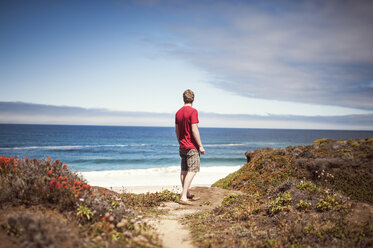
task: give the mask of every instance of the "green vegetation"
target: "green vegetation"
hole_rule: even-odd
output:
[[[327,138],[323,138],[321,139],[316,140],[315,139],[314,144],[326,144],[330,142],[333,142],[334,140]]]
[[[22,242],[22,247],[160,247],[158,236],[143,220],[143,215],[152,214],[154,207],[166,201],[177,201],[179,196],[167,190],[159,193],[137,194],[119,194],[103,188],[92,187],[76,174],[72,172],[61,161],[48,159],[40,161],[26,158],[22,161],[18,159],[2,156],[0,160],[0,206],[2,210],[0,217],[0,232],[4,232],[11,237],[16,238],[14,242]]]
[[[337,191],[342,191],[353,199],[373,203],[373,196],[372,192],[373,184],[373,178],[365,174],[353,174],[346,172],[341,171],[336,173],[334,182],[329,186]]]
[[[373,165],[373,139],[367,139],[340,141],[325,139],[316,140],[312,145],[272,149],[268,148],[255,151],[249,154],[250,162],[244,165],[241,169],[216,182],[213,186],[233,190],[239,190],[244,194],[231,194],[225,197],[221,205],[209,212],[192,215],[187,218],[197,245],[201,247],[369,247],[373,246],[373,222],[369,214],[373,212],[373,175],[371,169]]]
[[[77,211],[77,215],[82,217],[86,217],[88,221],[89,219],[90,221],[91,216],[93,215],[92,211],[86,206],[82,205],[80,205]]]
[[[303,190],[307,191],[311,193],[315,193],[319,191],[319,190],[315,184],[311,182],[303,182],[303,181],[297,185],[297,188]]]
[[[317,203],[317,207],[316,208],[320,211],[326,211],[331,209],[337,204],[339,199],[336,197],[327,195],[324,199],[322,199]]]
[[[294,172],[291,167],[293,158],[280,150],[273,150],[268,148],[268,149],[257,150],[253,153],[253,157],[251,161],[236,172],[231,174],[227,177],[218,181],[211,186],[215,187],[219,187],[227,189],[233,189],[240,190],[247,193],[253,193],[265,194],[266,189],[272,186],[276,186],[290,177],[294,174]]]
[[[297,209],[303,211],[307,211],[311,210],[312,204],[306,201],[302,200],[300,200],[300,202],[296,205]]]
[[[179,200],[179,195],[175,193],[168,190],[165,190],[161,192],[151,193],[140,194],[126,193],[121,194],[121,198],[127,206],[134,208],[139,211],[146,211],[160,205],[162,202],[171,201],[178,202]]]
[[[270,203],[269,212],[270,214],[274,214],[279,212],[282,211],[288,211],[292,208],[290,204],[292,200],[292,198],[289,192],[284,192],[284,193],[280,195],[274,200]]]

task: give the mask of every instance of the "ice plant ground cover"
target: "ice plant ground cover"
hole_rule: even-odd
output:
[[[279,149],[260,149],[249,154],[250,161],[239,170],[216,182],[213,186],[228,189],[240,190],[243,194],[232,194],[225,197],[221,205],[210,211],[192,215],[184,220],[189,225],[197,245],[201,247],[354,247],[373,247],[373,139],[349,140],[342,140],[320,139],[310,145],[298,146],[291,146]]]
[[[45,160],[29,159],[27,157],[23,160],[11,157],[1,156],[0,161],[0,239],[3,244],[26,247],[81,247],[85,246],[100,247],[159,247],[160,243],[157,234],[143,221],[144,215],[151,214],[153,207],[159,206],[163,201],[177,201],[179,196],[168,191],[158,193],[138,194],[118,194],[103,188],[92,187],[76,173],[69,170],[67,165],[57,159],[52,161],[49,157]]]

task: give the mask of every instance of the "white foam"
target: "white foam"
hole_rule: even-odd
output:
[[[282,145],[282,143],[274,142],[247,142],[243,143],[235,143],[217,144],[204,144],[205,147],[221,147],[238,146],[253,146],[251,145],[258,146],[271,146]]]
[[[123,170],[98,171],[82,172],[81,173],[88,183],[94,186],[108,187],[128,187],[151,186],[165,186],[180,185],[180,166],[169,166],[171,167],[159,168]],[[195,177],[191,185],[204,185],[209,186],[215,182],[233,172],[238,170],[241,166],[223,166],[203,167],[202,165],[200,172]]]
[[[219,147],[234,146],[242,146],[247,144],[243,143],[239,143],[237,144],[206,144],[203,146],[208,147]]]
[[[130,145],[114,144],[116,145],[86,145],[68,146],[37,146],[19,147],[0,147],[1,150],[27,150],[34,149],[51,150],[55,150],[57,149],[62,150],[77,149],[84,148],[103,147],[125,147]],[[146,144],[142,144],[140,145],[144,145]]]

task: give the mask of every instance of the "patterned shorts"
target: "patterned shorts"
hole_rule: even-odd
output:
[[[200,171],[200,154],[198,150],[196,149],[189,149],[181,148],[180,147],[179,152],[181,159],[181,171],[185,171],[198,172]]]

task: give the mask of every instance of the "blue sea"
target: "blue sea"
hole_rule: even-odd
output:
[[[0,124],[0,155],[13,156],[21,159],[25,157],[41,159],[49,157],[53,159],[57,158],[67,164],[71,169],[81,172],[93,182],[104,186],[114,185],[144,184],[145,181],[139,182],[140,178],[147,177],[146,184],[168,184],[178,182],[174,181],[170,182],[167,178],[168,173],[178,173],[180,161],[178,153],[178,145],[173,127],[132,127],[110,126],[82,126],[60,125],[34,125]],[[266,147],[279,148],[294,145],[311,144],[315,139],[325,138],[340,139],[373,138],[373,131],[304,130],[256,129],[222,128],[200,128],[201,138],[207,154],[201,156],[201,166],[205,171],[205,179],[201,179],[201,184],[210,184],[217,178],[236,170],[245,163],[246,159],[243,153]],[[165,177],[160,181],[154,177]],[[108,179],[110,175],[118,178]],[[218,173],[214,178],[213,173]],[[150,180],[148,176],[155,178]]]

